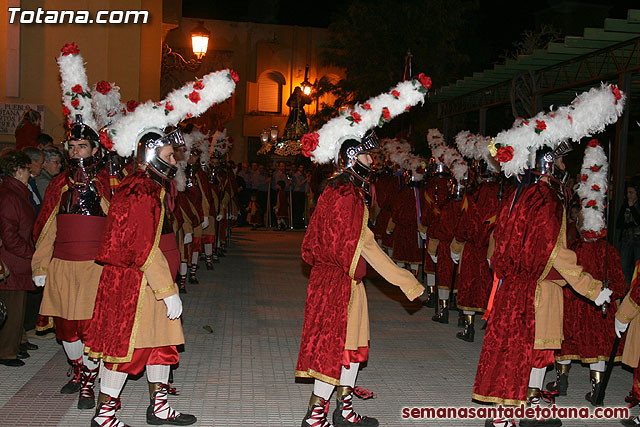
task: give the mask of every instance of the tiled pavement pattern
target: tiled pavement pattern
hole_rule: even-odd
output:
[[[236,229],[228,256],[209,273],[202,267],[198,273],[200,284],[188,286],[189,293],[184,296],[184,326],[187,343],[179,368],[175,372],[175,386],[181,391],[179,396],[169,398],[176,409],[197,415],[200,426],[299,426],[313,386],[293,380],[300,336],[308,271],[300,259],[301,232],[276,232]],[[408,302],[396,288],[374,278],[367,286],[371,322],[372,342],[369,365],[359,375],[358,385],[376,392],[377,399],[355,402],[356,411],[377,417],[384,426],[482,426],[483,420],[452,421],[402,420],[400,414],[403,406],[474,406],[470,399],[483,333],[478,330],[475,343],[469,344],[456,339],[455,311],[448,326],[430,321],[433,311]],[[59,388],[67,381],[63,352],[55,340],[32,340],[40,346],[22,368],[0,367],[0,426],[89,426],[93,411],[76,409],[76,396],[59,395]],[[148,396],[145,376],[139,379],[129,380],[122,395],[121,419],[134,426],[144,426]],[[586,403],[582,397],[589,387],[588,368],[574,364],[571,372],[569,396],[558,401],[560,405],[583,407]],[[631,385],[632,373],[616,366],[607,395],[608,405],[621,405]],[[565,421],[564,426],[619,426],[619,421]],[[548,372],[546,381],[552,380],[553,372]],[[207,332],[203,326],[210,326],[213,332]],[[336,406],[333,398],[330,410]]]

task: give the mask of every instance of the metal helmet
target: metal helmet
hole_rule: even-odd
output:
[[[554,149],[548,147],[544,147],[539,149],[530,151],[529,164],[535,176],[534,179],[537,182],[541,176],[549,176],[553,178],[563,185],[565,184],[568,178],[568,171],[559,168],[556,163],[556,160],[564,156],[573,150],[570,141],[565,140]]]
[[[167,179],[173,179],[177,171],[177,166],[169,163],[162,159],[159,155],[160,149],[167,146],[179,147],[184,145],[184,141],[180,130],[176,129],[166,134],[161,130],[157,128],[147,128],[140,133],[137,144],[137,160],[139,164],[145,164],[158,174]]]
[[[99,137],[95,130],[83,122],[82,115],[77,114],[74,121],[68,128],[65,139],[63,143],[64,149],[64,157],[70,169],[70,173],[77,180],[84,181],[92,179],[103,166],[101,145],[99,143]],[[91,154],[88,158],[71,158],[69,155],[69,141],[87,141],[92,149],[97,149],[95,154]]]
[[[357,159],[359,155],[369,153],[374,150],[379,149],[380,145],[378,139],[373,130],[369,130],[361,139],[354,136],[350,136],[344,137],[341,143],[340,148],[337,165],[340,169],[349,173],[356,178],[364,183],[368,183],[373,169],[369,166],[365,165]]]
[[[449,191],[449,195],[452,200],[461,201],[463,198],[467,188],[468,184],[468,178],[466,177],[460,181],[452,178],[449,182],[450,187]]]
[[[431,177],[438,176],[445,176],[449,174],[449,170],[444,163],[435,157],[431,157],[429,160],[428,169],[429,174]]]

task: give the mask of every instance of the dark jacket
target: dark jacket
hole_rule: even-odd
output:
[[[0,290],[31,290],[35,288],[32,282],[31,267],[31,261],[35,248],[32,238],[32,232],[36,216],[35,209],[31,203],[29,190],[23,183],[11,177],[6,177],[0,185],[0,239],[2,243],[0,250],[0,257],[10,271],[9,277],[4,281],[0,282]]]

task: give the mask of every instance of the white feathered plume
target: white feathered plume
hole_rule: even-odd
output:
[[[99,130],[94,115],[92,106],[91,95],[83,59],[78,47],[75,43],[67,43],[61,50],[61,54],[57,60],[60,72],[62,93],[63,111],[68,124],[73,124],[76,120],[76,114],[82,115],[82,121],[96,132]]]
[[[536,150],[546,146],[554,149],[563,141],[568,140],[579,141],[583,138],[602,132],[607,125],[616,122],[623,111],[625,102],[625,95],[615,85],[604,83],[599,87],[594,88],[577,96],[571,104],[546,113],[541,112],[529,120],[517,120],[512,128],[501,132],[497,135],[489,146],[490,153],[501,165],[503,171],[507,177],[522,173],[529,167],[528,162],[530,150]]]
[[[92,92],[93,107],[96,120],[99,129],[109,125],[118,119],[124,114],[126,114],[125,106],[120,102],[120,88],[114,83],[104,81],[100,81],[93,87]]]
[[[107,135],[113,142],[113,149],[124,157],[132,155],[136,149],[137,139],[144,130],[150,128],[157,128],[162,129],[174,125],[187,118],[199,116],[214,104],[222,102],[231,96],[235,89],[238,76],[232,69],[209,73],[203,79],[188,83],[181,88],[173,91],[161,102],[148,101],[137,106],[134,111],[120,118],[108,127]]]
[[[341,143],[349,137],[362,138],[368,130],[377,126],[381,126],[395,117],[405,112],[411,107],[424,102],[425,96],[431,84],[430,78],[421,74],[417,79],[401,82],[389,91],[368,100],[362,104],[358,104],[353,108],[328,121],[317,132],[305,134],[301,140],[303,154],[318,163],[324,163],[335,162],[338,157]]]
[[[429,129],[427,136],[427,140],[433,156],[435,158],[444,164],[451,172],[453,176],[459,183],[468,178],[468,166],[458,151],[454,148],[446,145],[442,133],[437,129]]]
[[[580,232],[588,239],[597,239],[605,237],[607,233],[605,214],[606,198],[608,186],[607,180],[608,172],[608,161],[603,148],[596,139],[592,139],[588,144],[585,150],[583,163],[581,169],[581,174],[580,181],[577,186],[577,194],[579,194],[583,220]]]

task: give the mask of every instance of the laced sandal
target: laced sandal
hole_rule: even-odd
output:
[[[79,409],[91,409],[95,407],[95,400],[94,385],[98,374],[99,368],[92,370],[83,365],[82,368],[81,387],[77,407]]]
[[[353,397],[353,389],[348,386],[339,386],[337,389],[337,406],[333,413],[332,419],[335,427],[349,427],[356,424],[360,427],[376,427],[380,425],[377,419],[363,416],[355,412],[352,407]]]
[[[71,365],[67,373],[67,377],[71,377],[70,378],[69,382],[62,387],[60,391],[61,394],[73,394],[81,390],[82,385],[81,381],[82,375],[82,369],[83,367],[82,358],[76,359],[78,360],[71,361]]]
[[[119,398],[114,398],[100,392],[98,399],[98,405],[96,409],[96,412],[91,422],[91,427],[132,427],[119,420],[116,416],[116,411],[120,409],[121,405]]]
[[[301,427],[334,427],[327,419],[327,416],[329,408],[329,401],[312,394],[309,405],[309,408],[305,417],[302,421]]]
[[[194,415],[181,413],[175,410],[168,404],[167,397],[169,390],[169,385],[161,383],[149,383],[149,390],[151,395],[150,404],[147,409],[146,418],[148,424],[153,425],[190,425],[195,423],[197,419]]]

